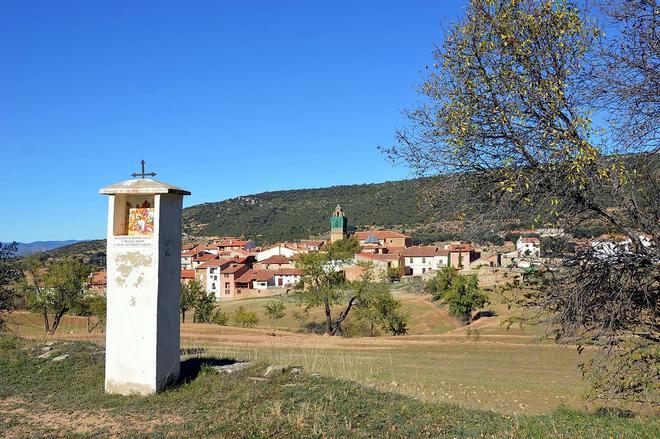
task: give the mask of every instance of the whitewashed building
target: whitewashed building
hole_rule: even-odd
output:
[[[517,242],[516,246],[519,257],[527,257],[536,258],[540,257],[540,252],[541,248],[539,239],[535,237],[520,237]]]
[[[261,261],[269,258],[273,256],[284,256],[288,258],[291,258],[302,251],[294,249],[284,244],[277,244],[257,253],[256,257],[257,261]]]
[[[405,249],[401,253],[406,275],[419,276],[426,274],[430,271],[437,270],[450,265],[450,251],[434,246],[414,246]]]
[[[302,279],[303,273],[300,269],[294,268],[281,268],[273,271],[273,282],[275,287],[282,287],[293,286],[299,283]]]

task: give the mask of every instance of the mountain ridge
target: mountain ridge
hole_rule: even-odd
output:
[[[28,256],[37,253],[44,252],[67,246],[81,242],[86,240],[37,240],[39,241],[25,242],[17,242],[18,246],[16,256],[22,257],[23,256]]]

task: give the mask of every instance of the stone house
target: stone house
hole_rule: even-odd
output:
[[[370,231],[366,231],[356,232],[355,235],[359,242],[363,246],[369,244],[378,244],[382,247],[395,248],[404,248],[412,246],[412,239],[410,236],[390,230],[372,230]]]
[[[255,263],[254,268],[260,269],[275,270],[283,268],[295,268],[294,264],[290,259],[285,256],[279,255],[273,255],[273,256]]]

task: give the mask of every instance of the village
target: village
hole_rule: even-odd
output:
[[[181,283],[198,281],[207,293],[213,294],[217,301],[221,301],[280,295],[291,291],[303,281],[303,273],[295,264],[296,255],[305,253],[323,251],[324,245],[348,238],[354,239],[358,242],[360,250],[352,260],[343,262],[337,269],[342,271],[347,282],[360,279],[367,267],[371,268],[379,280],[397,281],[420,277],[425,279],[432,276],[444,267],[452,267],[463,273],[478,273],[483,269],[482,275],[489,276],[500,267],[526,269],[541,266],[541,248],[539,236],[559,236],[563,231],[555,229],[523,230],[517,232],[523,234],[515,243],[511,242],[496,250],[474,246],[471,242],[457,241],[425,246],[414,245],[412,237],[394,230],[377,229],[360,231],[348,234],[348,217],[339,205],[330,216],[329,240],[303,240],[295,242],[283,242],[261,247],[251,241],[234,237],[212,237],[183,244],[181,254]],[[106,286],[106,271],[101,271],[90,274],[90,290],[97,293],[104,293]],[[502,248],[509,248],[509,252],[502,252]]]
[[[660,47],[657,0],[471,0],[387,2],[86,2],[63,0],[59,2],[3,2],[3,22],[3,157],[0,227],[0,437],[391,438],[660,438],[660,160]]]
[[[194,239],[182,245],[181,258],[181,284],[197,281],[207,293],[214,295],[216,301],[236,300],[285,294],[300,286],[303,280],[303,273],[295,264],[296,255],[321,251],[326,244],[350,238],[358,242],[360,250],[350,261],[344,261],[339,267],[347,281],[359,280],[368,266],[379,280],[404,282],[413,278],[429,279],[444,267],[452,267],[463,274],[475,274],[487,284],[496,284],[526,272],[549,268],[558,262],[556,256],[544,257],[541,247],[541,238],[554,238],[570,243],[578,249],[589,248],[603,257],[614,254],[626,245],[626,238],[605,235],[589,240],[574,240],[561,229],[549,228],[514,230],[508,233],[519,236],[516,241],[509,241],[500,246],[481,246],[465,241],[455,241],[423,246],[414,244],[413,237],[394,230],[376,229],[348,233],[348,217],[339,204],[330,217],[329,239],[316,239],[276,243],[262,247],[249,240],[233,237],[209,237],[203,240]],[[89,286],[91,293],[106,294],[106,271],[101,271],[90,274]],[[641,236],[644,245],[652,245],[647,237]]]

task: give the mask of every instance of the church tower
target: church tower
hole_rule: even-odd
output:
[[[345,238],[347,235],[347,229],[348,219],[345,215],[341,207],[338,204],[330,219],[331,233],[330,242],[332,243]]]

